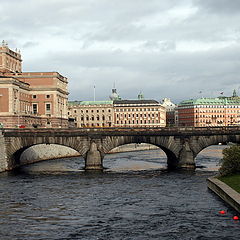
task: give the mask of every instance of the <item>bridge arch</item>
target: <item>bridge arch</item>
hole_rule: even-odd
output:
[[[193,155],[195,159],[199,153],[206,148],[213,145],[217,145],[220,143],[226,143],[230,142],[235,143],[240,143],[240,136],[238,135],[215,135],[213,136],[204,136],[192,137],[191,142],[191,147],[193,154]],[[197,141],[197,145],[196,143]]]
[[[157,136],[158,137],[152,136],[109,136],[96,142],[97,148],[100,153],[101,157],[101,166],[105,155],[107,154],[113,149],[120,146],[133,143],[137,144],[140,143],[145,143],[157,146],[158,147],[164,151],[167,157],[167,161],[168,167],[169,169],[173,169],[177,167],[179,162],[178,159],[179,149],[182,149],[181,148],[178,144],[178,142],[173,141],[175,137]],[[86,165],[88,164],[87,162]]]
[[[84,139],[81,137],[68,137],[70,138],[64,137],[51,138],[41,137],[37,137],[39,138],[33,137],[24,138],[18,137],[14,137],[16,138],[12,138],[6,139],[8,143],[6,146],[6,157],[8,160],[8,165],[7,170],[11,170],[19,166],[24,165],[20,162],[20,158],[23,152],[33,146],[39,145],[42,144],[55,144],[68,147],[77,151],[81,155],[84,157],[89,149],[89,144],[84,137]]]

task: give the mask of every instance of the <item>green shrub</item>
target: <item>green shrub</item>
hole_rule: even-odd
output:
[[[223,176],[230,175],[236,173],[240,173],[240,146],[238,145],[234,145],[230,147],[223,150],[223,158],[221,161],[221,166],[219,170],[220,175]]]

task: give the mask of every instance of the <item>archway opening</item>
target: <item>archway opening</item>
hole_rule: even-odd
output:
[[[129,144],[125,144],[120,146],[113,149],[107,154],[104,156],[103,163],[104,168],[108,171],[120,172],[129,171],[134,171],[155,170],[160,169],[162,170],[167,168],[167,155],[162,149],[155,145],[144,143],[133,143]]]
[[[84,159],[80,155],[80,153],[73,149],[69,147],[63,145],[53,144],[37,144],[27,148],[21,149],[17,155],[15,153],[15,159],[16,163],[20,166],[19,170],[26,172],[59,172],[74,171],[78,171],[84,167]]]
[[[195,159],[196,166],[196,170],[213,171],[218,171],[218,170],[220,166],[220,160],[221,160],[223,156],[222,152],[225,148],[229,147],[228,144],[224,144],[220,143],[221,144],[212,145],[205,148],[201,151],[198,154]]]

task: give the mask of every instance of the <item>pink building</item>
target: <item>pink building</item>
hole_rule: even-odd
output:
[[[67,108],[68,92],[67,90],[68,80],[57,72],[22,72],[21,57],[20,53],[15,51],[10,50],[5,42],[3,42],[0,48],[0,123],[5,127],[12,127],[21,126],[30,127],[34,126],[45,127],[68,127]]]

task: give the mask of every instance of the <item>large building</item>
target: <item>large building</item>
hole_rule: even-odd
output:
[[[68,127],[67,106],[68,93],[67,88],[68,80],[57,72],[22,72],[22,61],[20,51],[13,51],[9,49],[7,44],[3,41],[2,45],[0,48],[0,123],[5,127],[14,127],[18,126],[27,127]]]
[[[135,100],[115,100],[114,103],[114,126],[117,127],[165,127],[166,125],[166,113],[165,109],[160,103],[155,100],[150,100],[139,99]]]
[[[68,114],[69,120],[73,120],[74,124],[74,127],[111,127],[114,125],[113,112],[113,101],[69,101],[68,104]]]
[[[143,99],[143,95],[141,94],[138,95],[138,99],[134,100],[121,100],[115,89],[110,97],[111,101],[77,101],[69,102],[69,106],[68,113],[69,119],[74,121],[74,126],[77,127],[166,127],[166,112],[164,107],[160,103],[155,100],[147,100]]]
[[[235,90],[232,97],[205,98],[193,99],[183,101],[178,105],[177,110],[177,121],[179,126],[192,126],[197,127],[220,126],[227,126],[240,125],[240,98],[236,94]]]

